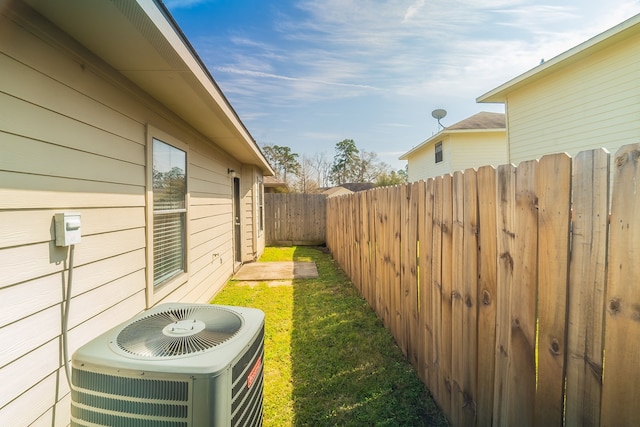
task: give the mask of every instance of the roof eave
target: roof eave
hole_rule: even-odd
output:
[[[555,57],[518,76],[511,80],[480,96],[475,100],[479,103],[502,103],[506,102],[507,94],[574,63],[593,53],[606,48],[622,40],[639,31],[640,25],[640,13],[602,33]]]
[[[411,155],[425,147],[430,143],[436,140],[438,140],[450,133],[446,128],[445,128],[431,137],[416,146],[410,150],[399,157],[399,160],[407,160]]]
[[[99,2],[87,2],[83,0],[23,0],[30,6],[148,94],[230,155],[242,163],[256,166],[266,175],[273,175],[274,172],[255,141],[161,1],[157,0],[137,0],[123,3]]]

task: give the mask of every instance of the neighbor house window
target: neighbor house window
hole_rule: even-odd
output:
[[[186,152],[153,138],[153,174],[152,178],[153,188],[153,278],[154,287],[160,285],[179,274],[185,271],[185,234],[186,212]]]
[[[435,163],[438,163],[443,161],[443,155],[442,146],[442,142],[440,141],[435,144]]]

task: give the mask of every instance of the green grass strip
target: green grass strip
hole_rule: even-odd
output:
[[[269,282],[260,282],[252,286],[232,281],[216,296],[212,303],[261,308],[266,314],[265,353],[264,426],[447,426],[446,420],[434,403],[412,366],[407,362],[392,337],[353,285],[329,255],[317,248],[305,247],[268,248],[259,261],[315,261],[320,277],[315,279],[294,280],[292,286],[269,286]]]

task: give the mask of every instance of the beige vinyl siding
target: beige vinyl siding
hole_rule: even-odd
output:
[[[451,135],[452,146],[451,171],[462,171],[469,168],[476,168],[487,165],[491,165],[496,166],[508,163],[508,151],[506,143],[506,131],[492,132],[475,132],[469,131],[467,132],[458,132]]]
[[[433,163],[434,154],[433,149],[433,144],[431,144],[431,151],[428,146],[423,148],[421,150],[414,152],[411,156],[407,158],[408,164],[408,181],[411,182],[417,181],[428,178],[429,170],[429,165]],[[430,159],[431,163],[428,163]]]
[[[153,304],[163,301],[207,302],[220,289],[233,272],[231,183],[226,167],[237,162],[144,93],[63,34],[34,18],[11,14],[11,19],[0,12],[0,154],[0,339],[7,343],[0,354],[0,418],[2,425],[67,425],[69,421],[68,389],[60,361],[61,307],[69,260],[69,249],[54,246],[53,214],[72,210],[82,214],[82,242],[76,246],[69,337],[69,352]],[[147,256],[150,224],[147,220],[147,162],[146,145],[148,124],[188,146],[188,283],[158,294],[149,293]]]
[[[242,212],[241,219],[243,227],[242,232],[242,261],[245,262],[255,260],[254,253],[254,227],[256,222],[255,213],[255,204],[258,200],[254,197],[255,185],[254,169],[251,167],[243,167],[240,179],[241,191],[241,206]]]
[[[444,134],[442,139],[436,139],[411,155],[408,159],[408,178],[410,182],[416,181],[445,174],[450,171],[451,149],[449,142],[450,137]],[[435,143],[442,141],[443,161],[435,164]]]
[[[476,168],[486,165],[498,165],[508,163],[506,140],[506,131],[491,132],[487,131],[473,131],[457,131],[442,135],[442,139],[437,139],[408,156],[409,172],[409,181],[411,182],[464,170],[468,168]],[[440,141],[443,143],[443,161],[435,164],[435,143]]]
[[[611,152],[615,152],[622,145],[637,142],[640,138],[640,102],[640,84],[638,78],[640,74],[640,34],[614,46],[596,53],[508,95],[507,102],[511,162],[516,164],[525,160],[539,158],[543,155],[560,151],[574,155],[583,150],[605,147]]]

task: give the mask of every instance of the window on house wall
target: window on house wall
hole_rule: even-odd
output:
[[[153,173],[152,177],[153,193],[153,280],[154,287],[161,285],[177,275],[185,271],[185,237],[186,215],[186,152],[153,138]]]
[[[440,141],[435,144],[435,163],[438,163],[443,161],[443,157],[442,142]]]
[[[258,203],[259,230],[262,231],[264,230],[264,191],[263,178],[259,176],[257,179]]]

